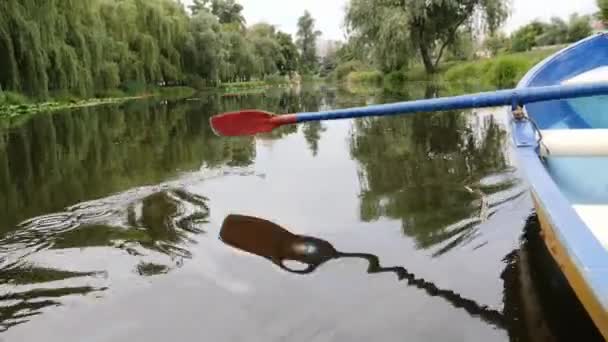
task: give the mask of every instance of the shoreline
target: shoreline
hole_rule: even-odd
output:
[[[180,99],[189,97],[197,92],[194,88],[184,87],[169,87],[158,89],[138,95],[113,97],[93,98],[69,101],[61,101],[53,100],[42,102],[38,102],[15,104],[0,104],[0,119],[9,119],[38,113],[78,108],[90,107],[94,106],[120,103],[135,100],[140,100],[155,97],[163,97],[175,99]]]

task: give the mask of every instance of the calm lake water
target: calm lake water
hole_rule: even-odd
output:
[[[213,114],[243,108],[258,108],[280,113],[346,107],[433,96],[443,91],[421,84],[413,84],[406,93],[396,94],[375,93],[359,95],[328,87],[268,91],[264,94],[224,96],[207,95],[181,102],[143,101],[40,115],[18,122],[0,124],[0,341],[490,341],[567,340],[573,337],[597,338],[597,333],[551,264],[538,240],[538,226],[526,186],[519,176],[510,146],[506,112],[502,109],[309,124],[254,138],[217,138],[207,122]],[[360,256],[329,259],[307,275],[288,272],[265,258],[236,249],[218,238],[223,220],[230,214],[250,215],[275,222],[295,234],[304,235],[328,242],[338,251]]]

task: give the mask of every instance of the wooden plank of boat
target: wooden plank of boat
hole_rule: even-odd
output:
[[[543,240],[571,286],[604,338],[608,338],[608,176],[603,176],[608,166],[608,115],[602,116],[604,109],[608,104],[608,97],[597,97],[591,99],[563,100],[527,105],[525,109],[529,121],[513,118],[513,137],[520,165],[529,183],[540,219]],[[519,88],[608,80],[608,35],[599,34],[575,44],[546,59],[530,71],[519,84]]]

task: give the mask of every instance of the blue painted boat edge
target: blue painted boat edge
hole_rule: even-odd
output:
[[[538,155],[538,146],[532,124],[513,121],[512,126],[513,137],[520,166],[540,207],[544,212],[567,256],[572,262],[580,273],[591,291],[594,298],[600,304],[604,311],[608,311],[608,252],[600,243],[572,207],[548,173]],[[595,39],[606,39],[606,34],[598,34],[581,41],[558,52],[547,58],[530,70],[520,82],[517,88],[526,88],[543,69],[553,60]]]
[[[568,46],[547,57],[536,65],[526,73],[522,79],[521,79],[516,88],[522,88],[529,87],[532,82],[539,72],[545,68],[549,62],[551,62],[574,49],[580,48],[581,46],[591,42],[599,38],[604,38],[608,37],[608,33],[597,33],[582,40],[574,44]]]

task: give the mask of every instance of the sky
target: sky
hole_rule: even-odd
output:
[[[244,14],[248,24],[254,24],[258,22],[267,22],[276,26],[281,30],[294,35],[297,31],[297,19],[308,9],[316,20],[316,28],[323,32],[323,39],[330,40],[344,40],[344,30],[343,26],[344,8],[349,0],[236,0],[244,6]],[[596,0],[512,0],[512,14],[505,25],[503,30],[510,32],[523,25],[535,19],[547,20],[555,15],[567,19],[570,14],[576,12],[583,14],[589,14],[596,11]],[[183,1],[188,4],[190,0]]]

